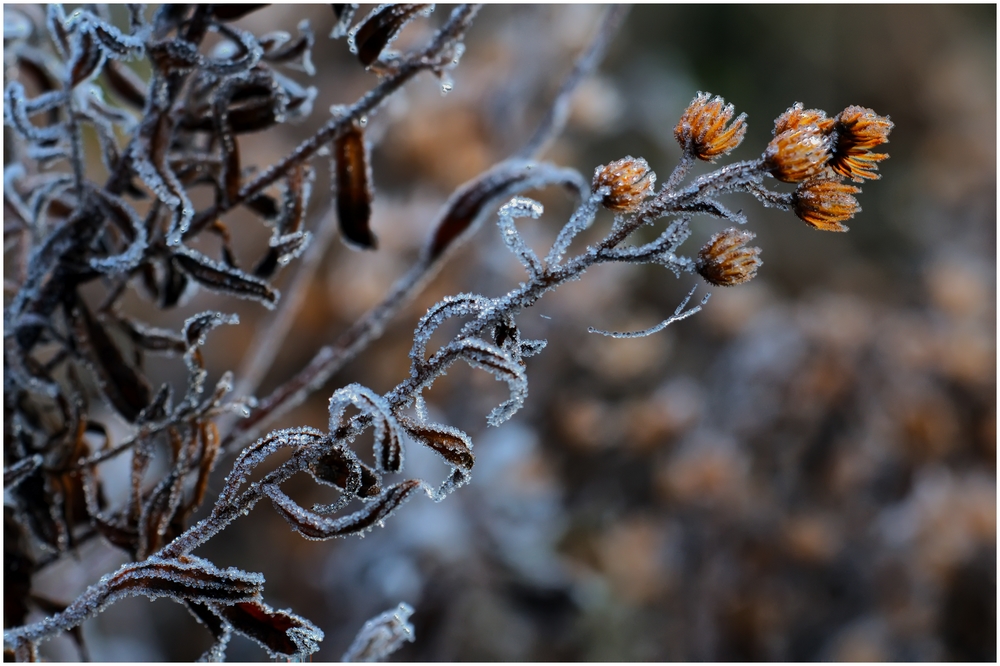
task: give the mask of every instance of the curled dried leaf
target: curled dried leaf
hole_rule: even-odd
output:
[[[352,450],[341,444],[328,449],[317,459],[309,465],[310,471],[317,481],[334,485],[349,494],[361,498],[368,498],[376,496],[382,491],[379,474],[359,460]]]
[[[308,539],[321,540],[363,532],[381,524],[399,505],[410,497],[417,489],[422,487],[422,481],[410,480],[386,488],[379,496],[369,500],[364,508],[352,514],[338,518],[328,518],[302,508],[280,490],[277,486],[269,485],[263,488],[264,494],[269,498],[280,515],[298,532]]]

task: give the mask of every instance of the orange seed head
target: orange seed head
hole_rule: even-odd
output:
[[[638,209],[644,199],[653,193],[656,180],[656,175],[649,167],[645,159],[628,156],[596,169],[592,185],[594,192],[605,185],[611,189],[602,202],[605,207],[616,212],[633,212]]]
[[[860,193],[860,188],[829,179],[818,179],[801,183],[793,194],[794,210],[797,216],[815,229],[827,231],[845,232],[849,229],[843,223],[862,209],[853,195]]]
[[[713,99],[710,93],[699,92],[686,109],[674,130],[674,136],[684,150],[690,150],[692,154],[702,160],[708,161],[732,151],[742,142],[747,129],[746,114],[741,114],[733,121],[734,108],[732,104],[726,105],[724,99],[718,96]]]
[[[888,142],[888,136],[895,125],[886,117],[879,116],[871,109],[858,106],[849,106],[836,117],[835,129],[837,138],[830,165],[839,174],[860,183],[864,179],[878,179],[877,163],[888,158],[888,154],[870,152],[871,149]]]
[[[785,130],[777,135],[768,145],[763,156],[765,167],[777,179],[783,182],[796,183],[811,179],[824,171],[831,157],[832,152],[832,139],[816,125],[806,125],[798,128]]]
[[[730,228],[714,235],[701,249],[695,264],[696,271],[709,283],[719,286],[731,286],[747,282],[753,278],[762,262],[759,256],[761,250],[757,247],[745,247],[746,243],[756,236],[751,232],[734,228]]]

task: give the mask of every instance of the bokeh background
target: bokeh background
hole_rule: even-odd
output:
[[[587,333],[587,328],[641,329],[667,317],[697,280],[654,267],[605,267],[549,296],[518,322],[526,334],[548,338],[548,348],[528,363],[530,394],[526,407],[500,429],[486,428],[485,416],[504,394],[490,376],[456,368],[428,394],[432,413],[472,434],[477,460],[472,483],[439,505],[419,496],[368,537],[316,543],[299,538],[264,503],[198,552],[213,562],[265,573],[268,603],[312,619],[327,634],[316,660],[338,660],[365,620],[404,601],[415,607],[416,636],[392,660],[783,660],[996,660],[996,6],[635,6],[597,74],[578,91],[567,128],[544,157],[584,172],[626,155],[643,156],[663,180],[681,155],[671,130],[698,90],[721,95],[749,117],[749,132],[732,159],[750,159],[763,152],[776,117],[795,101],[835,114],[850,104],[869,106],[895,123],[880,181],[866,183],[850,234],[817,233],[789,214],[761,208],[751,197],[733,197],[726,205],[746,211],[765,262],[754,282],[730,289],[716,288],[704,311],[645,340],[614,340]],[[450,94],[431,75],[421,75],[371,120],[377,252],[360,253],[334,241],[262,391],[276,387],[378,300],[415,257],[443,202],[455,187],[514,151],[526,140],[602,15],[600,6],[486,6],[471,31]],[[353,380],[384,392],[406,376],[412,328],[430,303],[463,290],[502,295],[524,277],[488,223],[374,345],[307,403],[275,424],[325,426],[328,394]],[[329,32],[334,18],[328,6],[280,5],[251,14],[238,24],[259,34],[309,21],[316,32],[317,104],[308,122],[240,139],[244,161],[273,162],[327,119],[330,105],[352,103],[377,82]],[[83,627],[96,660],[192,660],[209,647],[209,634],[175,604],[134,599],[117,604]],[[214,376],[239,365],[254,327],[269,320],[263,308],[201,293],[177,310],[161,314],[136,298],[129,302],[148,322],[176,327],[189,314],[213,308],[238,312],[244,325],[212,334],[205,353]],[[79,560],[52,567],[40,584],[67,601],[121,556],[90,543]],[[550,243],[572,208],[561,192],[542,192],[547,214],[523,232],[538,249]],[[238,255],[258,257],[270,233],[253,218],[227,217]],[[442,7],[409,25],[397,43],[402,47],[423,43],[449,12]],[[310,225],[330,224],[327,165],[321,159]],[[431,454],[408,450],[408,475],[440,480],[446,470]],[[228,658],[255,661],[266,657],[256,644],[234,637]],[[723,223],[702,218],[687,246],[691,255]],[[304,503],[330,499],[304,481],[287,489]],[[149,368],[182,382],[183,365],[170,359]],[[77,659],[68,640],[46,646],[54,658]]]

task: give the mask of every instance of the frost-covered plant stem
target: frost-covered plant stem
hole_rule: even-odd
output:
[[[238,421],[224,437],[223,450],[225,454],[239,451],[269,422],[292,409],[321,387],[346,364],[382,334],[385,326],[435,276],[449,255],[473,234],[467,232],[455,237],[445,251],[425,251],[417,261],[393,286],[383,299],[339,336],[335,342],[320,349],[303,369],[254,405],[246,417]],[[628,13],[628,5],[611,5],[599,20],[597,31],[586,49],[580,54],[534,134],[508,163],[515,165],[538,158],[565,125],[569,103],[578,87],[597,66]],[[266,371],[298,301],[289,300],[283,304],[267,331],[256,336],[249,355],[252,372],[249,377],[242,372],[237,394],[246,395],[251,393]],[[321,255],[322,236],[318,234],[296,277],[297,283]],[[458,192],[473,188],[481,178],[477,177],[459,187]],[[438,226],[448,219],[449,203],[439,215]],[[470,230],[479,227],[481,214],[469,224]],[[499,193],[489,193],[490,203],[499,199]],[[491,171],[502,171],[503,162]]]

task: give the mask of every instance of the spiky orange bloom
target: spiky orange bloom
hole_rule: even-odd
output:
[[[696,271],[709,283],[719,286],[731,286],[747,282],[753,278],[762,262],[759,257],[761,248],[744,246],[756,236],[751,232],[734,228],[730,228],[714,235],[701,249],[695,264]]]
[[[827,117],[823,110],[815,109],[804,109],[802,103],[797,102],[775,120],[774,137],[788,130],[801,128],[810,125],[814,125],[825,134],[834,128],[835,120]]]
[[[784,182],[794,183],[806,181],[820,174],[826,167],[832,155],[832,138],[816,125],[807,125],[799,128],[785,130],[777,135],[768,145],[763,156],[765,167],[777,179]]]
[[[829,179],[818,179],[801,183],[793,194],[793,208],[797,216],[815,229],[827,231],[845,232],[849,229],[843,223],[862,209],[853,195],[860,193],[860,188]]]
[[[656,180],[656,175],[649,167],[645,159],[628,156],[596,169],[592,186],[594,191],[604,186],[610,187],[610,193],[603,198],[602,202],[605,207],[616,212],[633,212],[638,209],[644,199],[652,193]]]
[[[837,116],[835,126],[836,140],[830,165],[838,174],[852,179],[856,182],[862,182],[865,178],[878,180],[877,163],[888,158],[888,153],[870,153],[871,149],[888,142],[888,136],[895,125],[886,117],[879,116],[871,109],[858,106],[849,106]]]
[[[685,151],[690,150],[692,154],[702,160],[710,161],[716,157],[729,153],[741,143],[747,130],[745,113],[741,114],[729,125],[735,111],[732,104],[726,105],[724,99],[718,96],[712,99],[711,93],[699,93],[688,106],[675,128],[674,133],[676,139]]]

